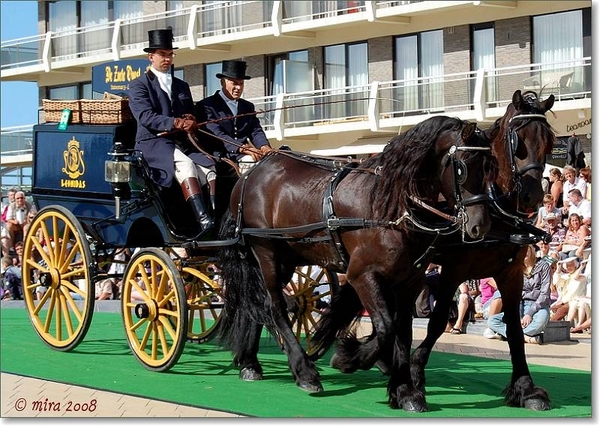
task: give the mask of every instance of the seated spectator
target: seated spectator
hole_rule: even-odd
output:
[[[557,249],[566,236],[567,230],[562,224],[559,218],[562,216],[550,213],[546,216],[544,228],[541,228],[551,236],[550,249]]]
[[[580,333],[588,327],[581,327],[588,319],[591,319],[591,280],[588,274],[582,274],[582,276],[586,277],[586,290],[585,295],[576,297],[569,302],[569,309],[567,317],[567,321],[574,325],[571,330],[571,332]],[[586,271],[591,268],[587,266],[583,266]],[[587,260],[582,262],[582,264],[588,262]]]
[[[123,248],[116,251],[113,256],[113,261],[107,272],[108,276],[112,276],[113,289],[113,299],[120,299],[120,295],[122,290],[122,277],[124,273],[127,263],[131,256],[130,250],[127,248]]]
[[[585,286],[586,282],[585,278],[581,273],[583,269],[584,265],[579,265],[578,261],[576,257],[570,257],[560,262],[562,265],[562,272],[557,275],[556,287],[559,295],[558,299],[550,306],[551,314],[550,320],[555,321],[559,321],[564,320],[568,313],[569,309],[569,303],[577,297],[585,295]]]
[[[497,289],[497,285],[494,278],[489,278],[485,278],[480,280],[481,302],[483,306],[483,318],[488,319],[490,315],[490,309],[494,303],[494,308],[491,309],[492,315],[501,311],[501,298],[499,297],[499,293]],[[498,292],[498,297],[494,297],[494,293]],[[500,309],[498,309],[498,304],[500,304]],[[496,302],[493,300],[497,300]]]
[[[6,217],[6,225],[12,242],[14,245],[17,241],[21,241],[24,238],[23,227],[29,212],[32,208],[32,204],[28,201],[26,201],[24,192],[18,190],[15,195],[15,201],[8,206]]]
[[[30,226],[37,213],[37,211],[33,207],[28,213],[27,217],[23,225],[23,239],[26,236]]]
[[[584,249],[589,245],[589,240],[590,232],[588,227],[582,223],[581,217],[576,213],[569,215],[568,227],[563,242],[559,245],[558,250],[560,253],[562,261],[563,260],[570,257],[577,257],[578,251],[581,255]]]
[[[113,280],[110,278],[100,280],[95,282],[95,300],[108,300],[113,298]]]
[[[575,168],[567,164],[563,169],[563,175],[564,179],[563,188],[563,214],[567,214],[567,211],[570,207],[572,201],[569,196],[570,195],[570,191],[576,188],[580,191],[580,195],[585,198],[587,191],[587,186],[586,181],[577,177],[577,173]]]
[[[536,222],[535,226],[543,229],[546,225],[546,219],[547,215],[551,213],[555,215],[555,218],[562,215],[561,209],[557,208],[554,198],[551,194],[545,194],[543,200],[543,205],[539,208]]]
[[[12,242],[11,237],[6,224],[3,220],[1,226],[1,233],[0,231],[1,240],[2,256],[8,256],[12,247]]]
[[[591,202],[583,198],[582,194],[579,189],[575,188],[570,191],[568,195],[570,202],[570,206],[568,210],[569,217],[574,214],[578,214],[583,220],[583,224],[587,226],[591,226]],[[563,210],[564,213],[564,207]]]
[[[551,304],[555,302],[559,298],[558,291],[555,284],[558,279],[559,278],[555,278],[558,268],[558,262],[560,259],[560,255],[555,251],[549,251],[549,253],[542,258],[550,264],[551,272]]]
[[[2,205],[1,228],[1,237],[2,257],[9,254],[12,247],[12,242],[10,234],[8,230],[7,219],[7,214],[9,205],[15,201],[15,195],[18,190],[15,188],[10,188],[7,194],[6,203],[3,196],[2,201]]]
[[[523,330],[525,343],[542,344],[541,334],[544,330],[549,320],[550,292],[551,276],[549,263],[536,257],[535,246],[529,245],[527,248],[527,253],[524,259],[524,266],[523,287],[520,310],[521,312],[521,323]],[[489,317],[488,322],[488,326],[494,333],[493,338],[506,339],[506,325],[503,320],[504,312],[500,312]]]
[[[448,326],[450,334],[465,334],[469,322],[475,322],[475,306],[474,299],[479,293],[478,284],[478,280],[469,280],[460,284],[455,295],[456,309],[456,316],[451,315],[449,318]]]
[[[550,193],[553,197],[557,208],[563,208],[563,186],[564,178],[559,168],[554,168],[550,169],[549,175],[550,185]]]
[[[9,293],[11,300],[23,300],[22,293],[22,284],[21,269],[13,264],[13,258],[5,255],[2,259],[3,281],[5,291]]]
[[[20,242],[15,243],[14,248],[16,254],[13,258],[13,265],[19,268],[20,269],[22,265],[23,257],[23,241],[18,241]]]
[[[587,166],[582,168],[579,171],[579,178],[584,180],[587,184],[586,193],[585,199],[586,199],[591,202],[592,190],[591,183],[592,185],[592,176],[591,167]]]

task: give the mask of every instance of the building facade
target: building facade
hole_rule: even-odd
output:
[[[284,144],[298,150],[328,155],[361,155],[380,151],[388,139],[435,113],[476,121],[484,128],[503,114],[515,90],[534,90],[544,99],[552,93],[557,99],[548,117],[561,141],[575,132],[584,143],[587,163],[591,165],[591,1],[202,1],[39,1],[39,36],[25,39],[2,41],[1,81],[37,81],[41,99],[89,99],[103,96],[93,90],[91,82],[92,66],[125,59],[144,58],[148,30],[172,26],[176,45],[175,72],[190,84],[195,101],[211,94],[220,86],[215,76],[223,59],[242,59],[248,62],[248,74],[253,77],[246,84],[244,97],[254,102],[261,113],[259,117],[273,146]],[[549,162],[562,166],[565,155],[558,146]]]

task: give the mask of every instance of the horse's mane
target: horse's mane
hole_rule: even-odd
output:
[[[512,172],[508,155],[507,138],[506,134],[508,130],[510,119],[519,114],[540,114],[544,115],[546,111],[542,105],[540,99],[535,91],[526,91],[522,93],[522,100],[517,107],[513,100],[507,107],[505,114],[494,122],[492,126],[485,131],[486,135],[492,142],[492,153],[497,159],[499,168],[498,172],[497,183],[508,182],[512,181]],[[532,120],[527,127],[528,139],[539,143],[534,147],[537,151],[532,154],[540,156],[544,156],[550,153],[554,144],[555,136],[554,130],[547,121],[541,120]],[[544,141],[552,142],[545,145]]]
[[[382,153],[378,154],[363,162],[361,168],[377,168],[381,170],[376,190],[371,191],[371,201],[376,219],[393,220],[399,217],[406,210],[408,199],[411,196],[424,200],[437,201],[439,190],[439,180],[436,169],[433,148],[442,134],[447,131],[455,132],[461,130],[466,123],[457,118],[442,116],[434,116],[420,123],[403,133],[392,138],[388,143]]]

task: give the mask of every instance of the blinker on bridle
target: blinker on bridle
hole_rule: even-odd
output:
[[[506,134],[508,151],[511,171],[517,194],[520,194],[521,190],[522,190],[521,179],[525,174],[531,170],[538,170],[543,173],[544,167],[543,163],[536,162],[532,162],[520,169],[517,168],[516,159],[516,152],[518,148],[519,140],[518,131],[536,119],[547,121],[547,117],[543,114],[518,114],[508,119],[508,130]],[[512,128],[510,126],[514,120],[525,120],[520,124]],[[520,195],[516,198],[519,199]]]

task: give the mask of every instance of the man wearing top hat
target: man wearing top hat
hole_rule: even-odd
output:
[[[203,200],[202,185],[215,178],[214,164],[207,164],[203,155],[191,149],[192,145],[188,140],[187,134],[193,134],[198,128],[194,115],[194,105],[189,85],[185,82],[171,75],[175,47],[172,46],[173,32],[169,29],[149,30],[149,47],[144,49],[151,64],[147,72],[131,82],[129,92],[129,106],[137,122],[136,148],[142,152],[151,170],[153,180],[163,187],[171,187],[174,177],[181,186],[185,199],[191,207],[204,233],[213,227],[215,221],[208,213]]]
[[[222,64],[222,72],[215,75],[220,79],[221,89],[196,104],[196,119],[205,130],[214,136],[210,142],[214,156],[229,158],[237,163],[251,161],[273,150],[272,149],[256,115],[254,104],[241,98],[244,88],[245,80],[252,78],[246,74],[247,65],[245,61],[235,60],[224,60]],[[260,152],[255,151],[248,143],[249,140]]]

